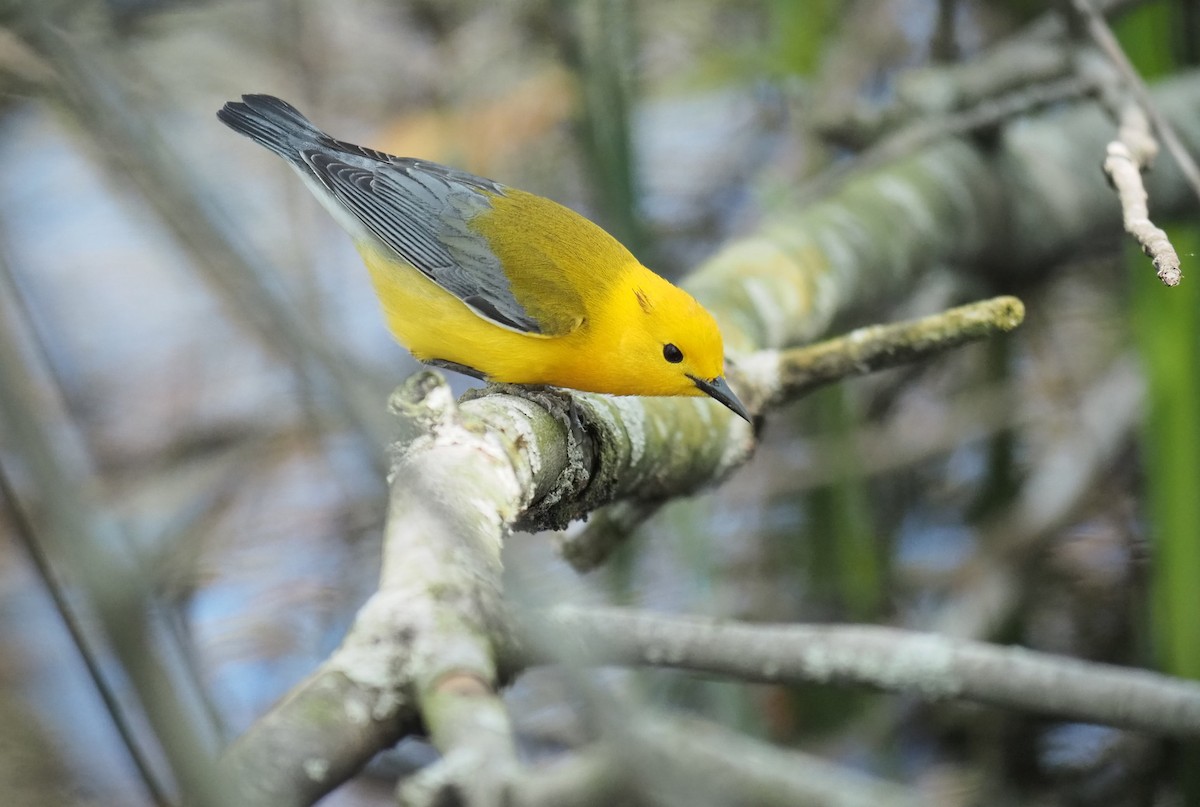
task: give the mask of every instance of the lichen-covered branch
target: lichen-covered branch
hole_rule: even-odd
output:
[[[512,802],[505,796],[522,771],[517,758],[513,729],[503,701],[496,693],[494,684],[469,676],[455,675],[442,679],[420,702],[421,713],[435,745],[444,754],[441,760],[423,769],[403,782],[398,790],[399,802],[404,807],[434,807],[447,804],[506,806]]]
[[[238,795],[236,803],[242,807],[290,807],[313,804],[362,768],[376,753],[393,745],[416,726],[416,713],[412,703],[400,700],[393,687],[364,684],[361,674],[347,675],[339,668],[348,658],[344,653],[336,662],[330,658],[262,716],[227,749],[220,762],[221,775]]]
[[[1024,306],[1016,297],[1004,296],[952,309],[919,319],[899,323],[868,326],[817,344],[781,351],[764,351],[754,354],[739,365],[742,376],[753,378],[752,389],[760,398],[750,405],[761,411],[792,401],[825,384],[850,376],[864,374],[921,360],[956,347],[1016,328],[1024,318]]]
[[[539,487],[534,476],[522,476],[503,431],[491,430],[461,414],[442,378],[434,373],[416,375],[392,397],[393,408],[414,432],[393,463],[380,586],[360,611],[344,641],[316,673],[252,727],[226,755],[225,766],[240,786],[244,805],[311,804],[396,739],[417,719],[422,719],[451,761],[463,738],[473,736],[461,726],[475,724],[473,707],[495,711],[494,694],[500,678],[492,646],[506,634],[500,583],[500,548],[509,525]],[[503,755],[491,755],[490,764],[504,765]]]
[[[1200,737],[1200,683],[1154,673],[930,634],[884,627],[852,625],[762,625],[623,610],[559,607],[547,614],[557,622],[559,633],[575,643],[570,652],[597,664],[626,664],[676,668],[761,682],[857,684],[934,699],[966,699],[1016,709],[1126,727],[1157,734]]]
[[[1097,238],[1111,237],[1121,226],[1120,213],[1094,162],[1107,140],[1101,105],[1092,100],[1043,120],[1031,119],[1002,133],[997,143],[987,146],[964,139],[946,139],[868,174],[858,175],[817,203],[776,211],[753,235],[730,244],[703,265],[684,284],[717,316],[734,360],[734,387],[744,400],[758,401],[764,393],[754,388],[755,351],[788,347],[818,338],[845,307],[902,292],[926,266],[971,263],[987,266],[1000,276],[1023,277],[1083,249],[1093,250]],[[597,517],[597,526],[563,542],[570,561],[582,570],[596,565],[642,513],[653,511],[651,504],[623,505],[614,518]],[[1200,82],[1185,74],[1155,87],[1154,101],[1195,149],[1200,143]],[[1162,165],[1146,181],[1164,214],[1196,205],[1185,180],[1171,165]],[[747,383],[737,377],[736,368],[743,361],[751,369]]]
[[[531,514],[531,502],[542,502],[542,519],[562,519],[580,507],[635,488],[660,491],[664,496],[703,484],[723,467],[734,468],[750,445],[746,424],[729,418],[725,423],[742,432],[741,451],[730,451],[730,442],[716,441],[714,450],[687,453],[672,443],[671,403],[510,389],[457,404],[439,374],[428,372],[415,375],[393,396],[392,407],[408,430],[394,454],[380,587],[362,609],[341,647],[305,682],[246,733],[226,756],[225,764],[243,786],[247,804],[310,803],[353,772],[419,717],[446,755],[445,766],[412,784],[405,797],[418,805],[426,795],[467,786],[452,773],[463,769],[480,779],[478,720],[495,726],[498,706],[493,697],[502,677],[493,648],[504,645],[507,629],[500,585],[500,547],[512,524]],[[697,400],[694,429],[717,428],[711,415],[720,405]],[[485,755],[498,781],[512,774],[512,753]],[[312,719],[314,713],[340,718],[345,725],[338,729]],[[659,463],[642,463],[639,451],[656,451]],[[264,764],[278,777],[255,774]],[[326,693],[346,701],[343,710]]]
[[[516,527],[529,530],[559,528],[612,501],[628,497],[657,500],[692,494],[722,479],[748,459],[755,445],[750,426],[708,398],[643,398],[499,387],[463,404],[463,412],[489,428],[502,431],[515,446],[514,461],[535,470],[543,485],[532,497],[530,507],[514,516]]]

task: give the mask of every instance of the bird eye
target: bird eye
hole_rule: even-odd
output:
[[[668,343],[664,345],[663,351],[663,355],[666,360],[671,363],[680,363],[683,359],[683,354],[674,344]]]

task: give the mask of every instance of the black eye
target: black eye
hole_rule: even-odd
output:
[[[674,344],[668,343],[664,345],[663,351],[663,355],[666,360],[671,363],[680,363],[683,359],[683,354]]]

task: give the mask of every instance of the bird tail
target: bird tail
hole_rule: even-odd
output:
[[[235,131],[246,136],[291,162],[297,162],[299,147],[328,137],[295,108],[277,97],[261,94],[242,95],[242,102],[232,101],[225,104],[216,114],[219,119]]]

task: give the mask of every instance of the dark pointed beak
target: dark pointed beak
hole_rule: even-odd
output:
[[[748,422],[754,424],[751,415],[730,388],[723,376],[708,381],[688,375],[700,390],[725,406]]]

